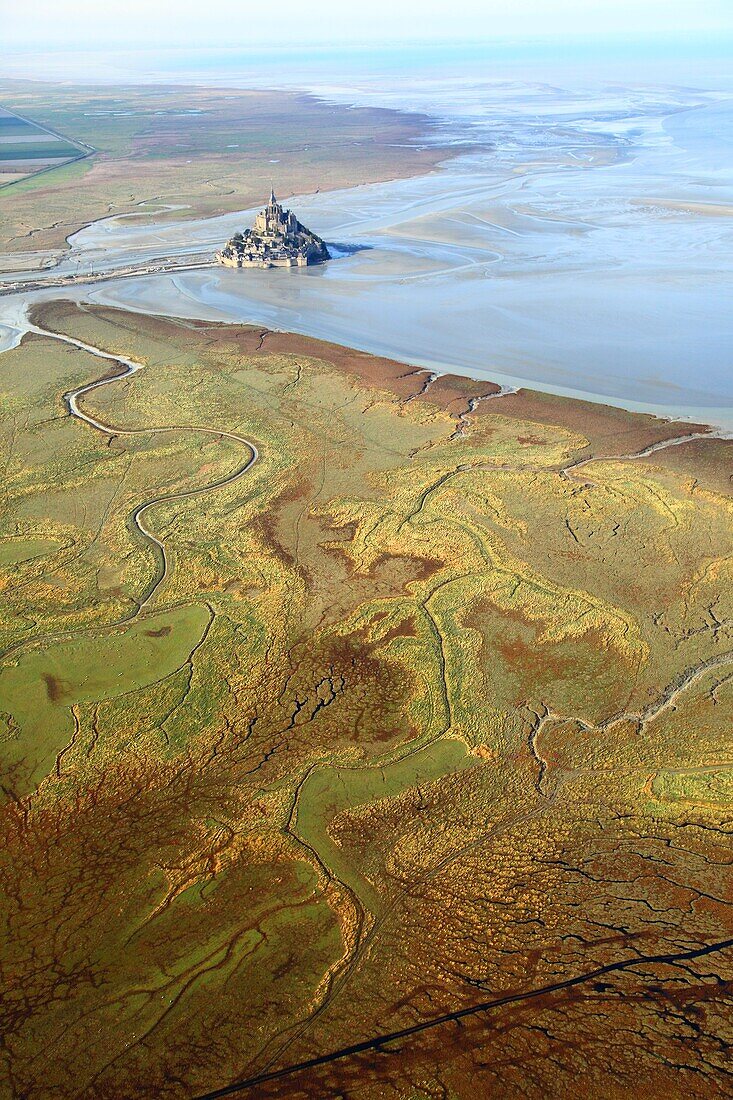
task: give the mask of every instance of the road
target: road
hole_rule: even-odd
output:
[[[26,292],[96,283],[116,279],[173,272],[196,270],[216,265],[209,252],[191,257],[185,257],[186,262],[178,262],[174,259],[166,258],[138,265],[131,265],[113,270],[95,273],[91,271],[61,276],[51,275],[25,279],[17,279],[11,282],[0,281],[0,297],[22,292]]]

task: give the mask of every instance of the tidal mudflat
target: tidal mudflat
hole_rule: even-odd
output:
[[[292,203],[305,220],[343,253],[324,269],[294,273],[196,272],[116,283],[89,292],[93,301],[176,315],[256,323],[336,341],[439,370],[453,370],[514,386],[524,384],[675,416],[690,416],[728,427],[733,424],[733,270],[733,155],[730,151],[733,100],[715,94],[678,90],[615,89],[610,99],[547,88],[494,91],[482,87],[451,120],[457,152],[467,140],[486,143],[487,151],[457,156],[426,176],[305,197]],[[115,219],[97,223],[73,237],[69,265],[105,264],[215,246],[249,215],[165,225]],[[448,120],[439,133],[443,142],[451,132]]]

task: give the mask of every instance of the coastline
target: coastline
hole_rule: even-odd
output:
[[[145,312],[146,321],[169,332],[183,323],[193,331],[218,334],[224,340],[235,339],[244,355],[305,356],[319,360],[368,385],[374,385],[403,401],[431,406],[456,418],[457,431],[466,420],[496,414],[545,426],[554,425],[588,438],[588,449],[577,457],[578,465],[596,459],[631,458],[652,448],[652,454],[637,456],[677,470],[692,472],[698,460],[704,468],[706,476],[726,491],[730,491],[729,467],[733,448],[733,437],[706,422],[660,417],[650,411],[631,410],[605,402],[537,390],[527,386],[506,390],[495,381],[446,371],[437,374],[429,368],[298,333],[280,331],[257,325],[243,325]],[[31,324],[54,329],[66,306],[102,318],[133,317],[135,313],[105,305],[72,303],[68,298],[55,298],[30,308],[28,315]]]
[[[263,303],[259,309],[250,309],[250,316],[242,320],[229,317],[214,305],[188,293],[181,279],[173,275],[135,276],[136,285],[148,282],[150,298],[156,297],[157,305],[131,295],[117,294],[114,279],[105,280],[100,287],[84,296],[91,305],[127,311],[150,317],[166,316],[209,324],[234,325],[259,328],[266,327],[270,331],[342,347],[348,347],[361,354],[399,363],[430,373],[489,383],[507,390],[528,390],[559,399],[615,408],[636,415],[693,426],[701,424],[725,435],[733,432],[733,408],[691,405],[683,412],[673,406],[598,393],[552,382],[529,379],[488,364],[478,367],[420,354],[396,354],[386,343],[377,329],[367,341],[346,339],[340,330],[323,335],[315,329],[325,327],[317,317],[315,323],[305,314],[291,318],[297,322],[290,327],[281,326],[279,313]],[[326,316],[325,321],[332,323],[333,317]],[[214,268],[213,276],[221,273]],[[203,272],[204,278],[211,273]],[[202,273],[192,272],[195,277]]]
[[[65,179],[62,168],[56,168],[37,187],[32,176],[12,186],[1,213],[7,221],[0,270],[6,270],[15,256],[20,267],[56,265],[70,254],[70,237],[98,222],[117,216],[149,216],[152,212],[139,209],[145,203],[172,207],[157,222],[153,211],[150,225],[165,225],[180,219],[184,210],[189,217],[218,217],[257,205],[261,199],[268,162],[277,164],[278,189],[285,200],[298,193],[317,193],[423,175],[456,153],[452,144],[439,141],[440,120],[424,112],[387,107],[339,104],[313,92],[284,88],[215,88],[202,84],[169,85],[167,92],[201,107],[191,107],[190,114],[197,116],[213,104],[225,112],[227,100],[241,100],[246,122],[256,127],[259,100],[272,108],[275,120],[271,139],[255,130],[263,149],[252,148],[240,153],[227,150],[208,155],[204,165],[178,152],[164,132],[157,159],[146,135],[132,138],[127,154],[106,149],[103,137],[99,139],[94,158],[82,178]],[[9,108],[20,98],[23,112],[33,117],[33,94],[54,89],[72,102],[92,93],[83,85],[59,86],[44,82],[17,81],[0,79],[0,104]],[[124,89],[133,103],[144,102],[144,86]],[[345,131],[341,148],[328,137],[329,127]],[[291,148],[299,124],[303,127],[301,148]],[[317,173],[311,157],[321,150],[322,172]],[[32,227],[28,232],[13,231],[14,219]],[[119,88],[111,84],[104,89],[108,98]],[[198,179],[206,165],[211,179]],[[229,181],[215,188],[216,175]],[[87,217],[76,214],[87,206]],[[41,247],[27,248],[26,240]],[[252,118],[245,114],[252,103]],[[80,116],[79,124],[90,121]]]
[[[514,128],[490,156],[479,156],[460,143],[429,145],[438,160],[437,169],[390,177],[390,183],[340,188],[327,182],[320,194],[298,193],[298,211],[326,240],[349,249],[324,272],[303,271],[301,279],[249,279],[198,263],[205,252],[221,243],[252,211],[195,218],[190,205],[150,200],[125,214],[109,214],[68,236],[66,259],[47,275],[68,278],[73,287],[47,286],[40,297],[64,295],[143,314],[176,316],[236,324],[262,324],[272,331],[297,332],[437,372],[493,381],[507,389],[529,388],[574,400],[588,400],[672,420],[708,424],[723,433],[733,430],[733,399],[723,365],[727,326],[716,299],[725,291],[726,267],[710,291],[700,292],[702,270],[679,264],[686,234],[695,233],[694,208],[688,203],[675,213],[676,252],[668,272],[661,265],[648,274],[640,255],[624,257],[631,222],[611,241],[610,252],[591,247],[585,272],[586,241],[600,240],[598,218],[588,222],[581,204],[573,221],[551,208],[556,178],[571,181],[581,200],[609,187],[607,165],[615,164],[614,178],[633,175],[633,161],[657,154],[642,141],[636,147],[606,133],[601,167],[590,145],[585,145],[586,166],[567,163],[567,149],[547,148],[536,162],[511,169]],[[447,119],[408,111],[407,116],[456,136]],[[635,196],[630,207],[635,217],[658,217],[653,204]],[[647,133],[660,135],[667,115],[646,118]],[[391,112],[383,107],[342,104],[340,110]],[[33,277],[19,272],[18,288]],[[486,139],[489,131],[478,126],[475,135]]]

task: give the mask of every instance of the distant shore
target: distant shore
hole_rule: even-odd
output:
[[[436,120],[423,113],[380,107],[356,107],[289,90],[248,90],[172,85],[162,91],[143,86],[94,88],[0,79],[0,105],[45,125],[50,95],[54,102],[53,116],[74,141],[97,149],[94,159],[61,167],[43,176],[22,180],[0,195],[0,219],[3,240],[0,258],[17,257],[18,268],[42,267],[60,259],[69,248],[68,238],[85,226],[111,215],[141,213],[141,203],[174,204],[161,218],[212,217],[259,204],[275,180],[281,198],[421,175],[457,151],[439,140]],[[139,116],[139,130],[129,122]]]

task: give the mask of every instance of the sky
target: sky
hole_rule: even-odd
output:
[[[4,50],[108,50],[133,48],[204,47],[292,46],[318,44],[333,46],[496,41],[505,38],[559,39],[565,36],[664,37],[733,35],[733,0],[282,0],[270,3],[265,0],[127,0],[115,4],[97,0],[0,0],[0,18]]]

